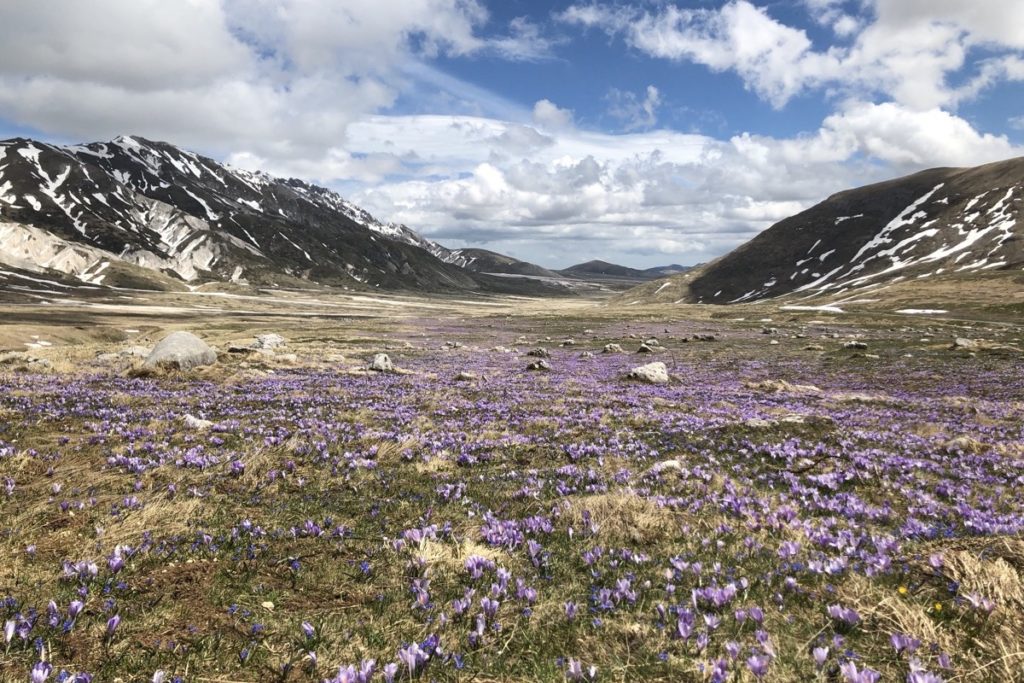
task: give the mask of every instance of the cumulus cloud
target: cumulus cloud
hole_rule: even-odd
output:
[[[657,121],[656,111],[662,102],[659,90],[654,85],[648,85],[642,99],[634,93],[613,88],[609,92],[607,98],[609,105],[608,113],[613,117],[623,122],[626,131],[653,127]]]
[[[542,99],[535,103],[532,117],[535,124],[543,128],[556,129],[570,128],[573,124],[574,115],[571,110],[560,108],[548,99]]]
[[[843,11],[844,4],[830,0],[804,0],[812,16],[841,35],[854,38],[849,46],[835,45],[823,50],[816,49],[806,31],[782,23],[748,0],[734,0],[717,9],[682,9],[671,3],[654,10],[639,6],[573,5],[558,16],[564,23],[600,28],[612,35],[621,35],[632,48],[657,58],[701,64],[715,71],[735,71],[750,90],[779,109],[796,96],[810,89],[829,89],[860,97],[880,93],[905,106],[925,109],[956,104],[1001,80],[1022,80],[1018,65],[1024,54],[1024,37],[1010,26],[1024,25],[1024,4],[1016,0],[991,0],[985,3],[951,0],[872,0],[870,15],[854,17]],[[965,88],[950,84],[951,78],[963,69],[968,51],[982,48],[995,54]]]
[[[434,140],[426,159],[433,168],[449,168],[447,177],[427,177],[411,168],[406,178],[357,193],[354,198],[374,211],[414,226],[438,240],[458,246],[482,242],[548,264],[559,257],[551,246],[589,243],[585,253],[646,253],[648,263],[670,256],[690,262],[708,259],[752,237],[756,232],[840,190],[929,166],[975,164],[1024,153],[1004,137],[980,133],[965,120],[938,109],[918,111],[893,103],[849,101],[812,133],[783,139],[741,133],[725,141],[706,136],[663,131],[604,134],[572,129],[549,137],[550,143],[519,155],[498,149],[505,132],[519,130],[519,124],[468,117],[378,117],[353,126],[358,149],[369,155],[386,149],[400,155],[416,148],[416,139]],[[566,258],[579,260],[580,249],[566,249]]]
[[[67,139],[108,138],[121,133],[136,133],[218,153],[247,153],[278,163],[321,155],[325,164],[332,165],[332,149],[343,141],[348,123],[392,105],[415,76],[407,64],[439,55],[493,54],[508,59],[539,59],[550,46],[536,27],[521,18],[512,22],[505,33],[482,38],[479,30],[489,16],[477,0],[240,0],[164,2],[157,0],[99,0],[89,3],[57,0],[43,3],[3,3],[0,7],[0,111],[6,119]]]

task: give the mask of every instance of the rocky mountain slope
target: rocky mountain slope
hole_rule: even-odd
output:
[[[544,291],[545,284],[491,277],[462,268],[463,258],[402,225],[384,223],[329,190],[295,179],[282,179],[229,167],[166,143],[121,136],[111,142],[64,147],[19,138],[0,142],[0,263],[28,271],[62,273],[92,285],[113,285],[150,279],[154,287],[214,280],[279,285],[314,283],[337,286],[442,291]]]
[[[464,268],[473,272],[483,273],[516,275],[532,277],[557,278],[562,277],[558,272],[502,254],[487,250],[475,248],[466,248],[452,251],[446,258],[449,262],[457,263]]]
[[[629,302],[680,301],[729,304],[788,295],[792,298],[852,296],[895,283],[954,277],[1024,267],[1024,157],[971,168],[939,168],[839,193],[805,211],[777,223],[734,251],[690,273],[647,284],[622,295]]]

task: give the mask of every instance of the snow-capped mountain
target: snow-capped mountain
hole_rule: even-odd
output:
[[[295,179],[283,179],[231,167],[165,143],[125,135],[111,142],[61,147],[23,138],[0,141],[0,263],[24,269],[57,271],[94,284],[110,284],[113,273],[156,274],[192,283],[214,280],[275,284],[309,281],[332,285],[439,290],[498,290],[524,287],[462,269],[459,255],[401,225],[383,222],[329,190]]]
[[[805,211],[777,223],[737,249],[693,272],[648,285],[624,298],[665,301],[688,301],[726,304],[788,295],[792,298],[825,296],[840,297],[903,281],[953,277],[1003,269],[1021,269],[1024,264],[1024,157],[967,169],[939,168],[839,193]]]

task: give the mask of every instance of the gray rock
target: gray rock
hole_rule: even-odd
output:
[[[867,350],[868,346],[865,342],[859,341],[848,341],[842,346],[846,349],[863,350]]]
[[[155,346],[146,359],[144,365],[151,368],[160,367],[168,367],[183,370],[214,364],[217,360],[217,353],[198,337],[188,332],[178,331],[166,336]]]
[[[648,364],[633,368],[627,375],[627,379],[633,379],[652,384],[665,384],[669,382],[669,377],[666,365],[662,362],[653,362]]]
[[[534,349],[527,352],[526,355],[530,357],[545,358],[550,358],[550,354],[545,347],[539,347]]]
[[[624,350],[620,344],[614,343],[608,343],[603,348],[602,353],[606,354],[617,353],[624,353]]]
[[[395,369],[389,356],[384,353],[377,353],[373,358],[368,366],[368,370],[385,373],[391,373],[395,371]]]
[[[286,345],[286,339],[275,333],[269,333],[257,336],[252,348],[261,349],[274,349],[278,347]]]
[[[797,384],[792,384],[784,380],[778,380],[769,379],[759,382],[745,382],[744,385],[748,388],[769,393],[781,393],[814,394],[821,393],[821,389],[813,385]]]
[[[651,346],[646,343],[642,343],[636,352],[640,354],[650,353],[654,353],[655,351],[654,347]]]
[[[208,420],[197,418],[187,413],[183,418],[185,425],[190,429],[198,431],[204,431],[210,429],[214,423]]]
[[[480,378],[478,375],[472,372],[462,371],[455,376],[455,380],[460,381],[474,381]]]
[[[953,342],[950,348],[955,349],[975,349],[978,347],[978,343],[974,340],[966,338],[958,337]]]
[[[578,357],[581,358],[590,358],[594,356],[593,352],[589,351],[590,350],[585,350],[580,353]]]
[[[544,359],[542,358],[529,364],[526,369],[529,371],[542,371],[546,372],[551,370],[551,365]]]

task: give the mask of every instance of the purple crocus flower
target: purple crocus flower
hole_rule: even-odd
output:
[[[301,624],[301,629],[307,639],[312,639],[315,635],[315,628],[308,621],[303,621]]]
[[[5,621],[4,630],[4,639],[5,643],[10,643],[13,638],[15,632],[16,624],[15,619]]]
[[[116,614],[107,621],[105,634],[107,638],[112,637],[117,628],[121,622],[121,618],[119,614]]]
[[[767,674],[771,661],[767,656],[759,655],[753,655],[747,659],[746,664],[756,678],[761,679]]]
[[[68,613],[69,619],[74,621],[81,612],[84,607],[84,603],[79,600],[74,600],[69,604]]]
[[[847,662],[841,665],[840,670],[847,683],[877,683],[881,677],[880,673],[871,669],[858,670],[858,668],[854,662]]]
[[[52,670],[52,666],[49,662],[38,661],[33,667],[31,671],[31,683],[44,683],[49,676]]]
[[[830,652],[828,647],[817,647],[812,650],[812,655],[815,662],[816,668],[821,669],[828,658]]]
[[[567,668],[566,675],[569,681],[595,680],[597,672],[597,667],[593,665],[584,670],[583,666],[580,661],[574,658],[570,658],[567,663]]]

